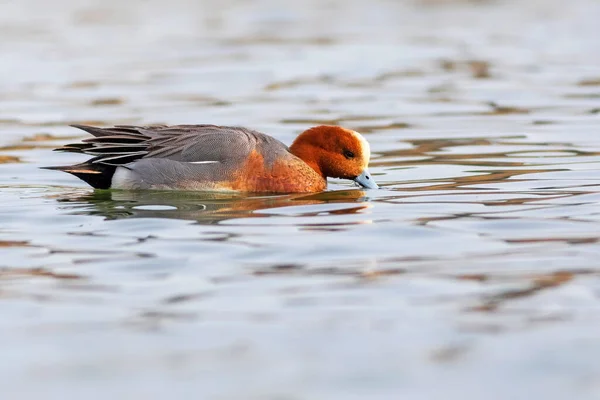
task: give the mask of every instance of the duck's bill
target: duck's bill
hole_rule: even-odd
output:
[[[377,184],[376,184],[368,170],[369,169],[365,169],[359,176],[354,179],[354,181],[364,188],[373,189],[377,189],[379,188]]]

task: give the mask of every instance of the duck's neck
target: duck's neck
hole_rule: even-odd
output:
[[[308,165],[316,172],[325,179],[326,177],[319,164],[318,154],[319,154],[318,149],[308,143],[302,141],[297,139],[290,147],[290,152],[302,160]]]

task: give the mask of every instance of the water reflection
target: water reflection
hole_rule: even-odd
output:
[[[373,166],[389,166],[435,164],[471,165],[497,167],[525,167],[551,165],[554,158],[559,158],[561,164],[565,162],[564,158],[587,156],[599,156],[600,152],[577,149],[575,145],[570,143],[542,142],[518,142],[527,138],[523,136],[507,136],[508,137],[485,138],[465,138],[414,140],[403,140],[411,145],[410,149],[397,149],[381,151],[378,158],[373,162]],[[528,169],[527,171],[542,172],[547,170]],[[413,158],[408,160],[398,160],[403,157]]]
[[[256,195],[186,192],[144,191],[96,191],[83,195],[79,193],[58,198],[58,202],[72,210],[74,215],[99,215],[111,220],[127,218],[159,218],[191,220],[208,225],[235,218],[243,218],[268,217],[269,213],[261,213],[261,210],[289,207],[306,206],[324,204],[348,204],[330,211],[334,214],[352,214],[366,208],[368,199],[365,191],[357,190],[339,190],[313,194],[263,195]],[[310,207],[305,213],[311,214]]]

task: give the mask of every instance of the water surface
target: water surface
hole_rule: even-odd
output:
[[[2,342],[0,382],[11,398],[81,398],[332,399],[532,399],[600,399],[600,243],[600,101],[599,4],[592,0],[466,1],[268,1],[54,1],[26,0],[0,4],[0,73],[0,303]],[[94,191],[72,176],[37,168],[79,161],[80,156],[50,152],[55,147],[83,137],[70,123],[208,123],[242,125],[266,132],[289,144],[305,128],[320,123],[338,124],[363,132],[372,146],[371,172],[383,189],[365,192],[347,182],[332,180],[328,192],[308,195],[241,196],[188,193]]]

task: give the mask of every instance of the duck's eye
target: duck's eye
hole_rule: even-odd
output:
[[[344,153],[344,155],[347,159],[351,159],[355,157],[355,155],[352,151],[348,150],[344,150],[343,155]]]

